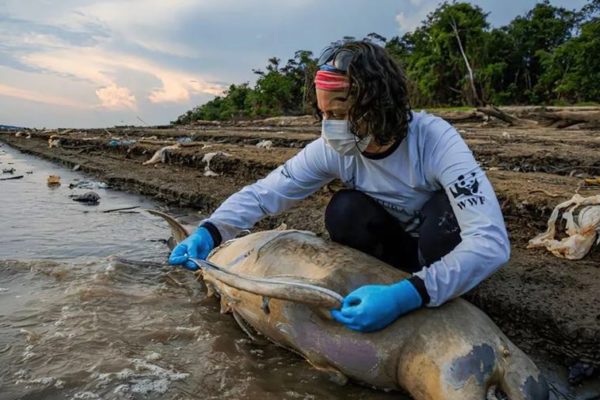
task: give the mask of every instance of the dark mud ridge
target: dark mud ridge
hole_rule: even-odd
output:
[[[562,364],[569,365],[581,361],[600,368],[600,248],[596,248],[581,261],[560,260],[544,251],[526,249],[527,240],[543,230],[551,211],[556,204],[571,197],[577,191],[584,196],[600,194],[600,187],[582,186],[582,178],[600,174],[600,132],[591,130],[542,128],[511,128],[468,122],[456,125],[486,170],[500,199],[512,242],[512,256],[509,263],[465,297],[487,312],[515,343],[527,351],[545,354]],[[206,216],[231,194],[264,175],[296,153],[298,149],[318,136],[318,128],[308,123],[279,123],[273,125],[264,124],[237,126],[212,125],[172,128],[113,128],[109,129],[0,132],[0,140],[22,151],[72,167],[76,165],[117,189],[137,192],[162,201],[168,205],[194,207]],[[335,181],[304,201],[297,207],[276,217],[265,218],[256,229],[273,228],[285,222],[289,228],[307,229],[324,236],[323,211],[333,192],[342,186]],[[177,145],[163,154],[162,162],[144,165],[160,148]]]

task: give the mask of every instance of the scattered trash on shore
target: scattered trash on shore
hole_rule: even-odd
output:
[[[593,178],[585,178],[584,181],[587,186],[589,186],[600,185],[600,176],[597,176]]]
[[[202,161],[206,163],[206,165],[204,171],[204,176],[211,177],[221,176],[220,175],[220,174],[215,172],[210,169],[210,163],[212,159],[216,156],[219,156],[230,157],[231,155],[227,153],[218,151],[220,152],[207,153],[203,156]]]
[[[271,149],[273,146],[273,142],[270,140],[265,140],[258,142],[256,145],[257,148]]]
[[[84,189],[104,189],[108,188],[108,184],[99,181],[77,180],[75,180],[69,184],[69,188],[72,189],[77,189],[75,188]]]
[[[47,179],[47,185],[50,186],[57,186],[61,184],[60,180],[60,176],[56,175],[49,175]]]
[[[48,147],[51,148],[56,148],[60,147],[60,139],[55,135],[51,135],[48,140]]]
[[[192,138],[188,137],[180,137],[176,139],[177,142],[181,144],[188,144],[192,142]]]
[[[129,206],[125,207],[121,207],[112,209],[104,210],[103,209],[102,213],[121,212],[133,212],[130,210],[133,210],[139,208],[139,206]]]
[[[0,178],[0,181],[13,180],[20,179],[24,177],[23,175],[15,175],[17,176],[13,176],[4,178]]]
[[[110,147],[128,147],[136,143],[137,142],[136,140],[124,139],[112,139],[106,144]]]
[[[569,369],[568,380],[569,384],[574,385],[578,384],[585,380],[597,375],[600,371],[599,369],[588,363],[582,362],[577,362],[570,366]]]
[[[89,205],[96,205],[99,203],[100,197],[96,192],[90,191],[80,195],[70,195],[69,197],[74,201],[85,203]]]
[[[29,132],[23,133],[25,132],[19,131],[16,134],[15,132],[15,137],[22,137],[25,133],[25,139],[31,139],[31,133]]]
[[[600,243],[600,195],[584,197],[576,193],[571,199],[557,205],[553,211],[548,221],[548,226],[547,230],[529,241],[527,248],[535,248],[544,247],[557,257],[575,260],[581,259],[589,252],[593,245]],[[568,236],[560,240],[555,239],[556,233],[556,222],[562,210],[562,219],[566,221],[565,232]]]
[[[152,158],[144,162],[143,165],[150,165],[158,163],[164,163],[169,150],[173,150],[178,149],[182,146],[178,143],[173,145],[163,147],[155,152],[155,153],[152,157]]]

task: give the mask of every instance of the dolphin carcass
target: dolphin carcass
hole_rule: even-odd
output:
[[[291,299],[285,299],[285,290],[277,289],[270,296],[268,285],[253,293],[251,281],[273,281],[275,286],[290,282],[289,288],[298,284],[313,285],[344,295],[365,284],[389,284],[405,278],[407,274],[357,250],[324,240],[309,232],[290,230],[272,230],[252,234],[223,243],[209,255],[209,261],[221,267],[228,276],[223,276],[223,271],[203,270],[203,278],[208,288],[220,297],[222,310],[231,313],[248,333],[248,326],[276,343],[301,355],[316,368],[327,372],[342,382],[349,378],[380,389],[406,390],[416,400],[483,400],[501,392],[511,400],[541,400],[549,397],[547,383],[534,363],[502,333],[500,329],[478,308],[460,298],[434,309],[423,308],[402,317],[381,331],[370,333],[360,333],[349,330],[329,317],[331,302],[324,299],[323,308],[312,303],[323,293],[316,293],[304,302],[290,289]],[[184,239],[190,232],[170,217],[159,212],[171,225],[176,242]]]

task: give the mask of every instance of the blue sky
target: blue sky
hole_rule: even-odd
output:
[[[0,124],[36,127],[107,127],[122,124],[166,124],[185,111],[214,97],[230,84],[254,80],[252,69],[263,68],[268,58],[276,55],[285,62],[296,50],[305,49],[318,53],[323,46],[346,35],[360,38],[373,31],[389,38],[413,29],[438,5],[439,0],[218,0],[3,0],[0,4]],[[488,19],[493,26],[503,25],[532,8],[536,0],[476,0],[471,2],[490,14]],[[579,10],[586,0],[553,0],[553,5]]]

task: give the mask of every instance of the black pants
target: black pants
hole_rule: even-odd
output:
[[[399,221],[372,198],[362,192],[354,190],[341,190],[333,196],[325,212],[325,224],[332,240],[369,254],[395,267],[408,272],[415,272],[439,259],[450,252],[461,240],[459,227],[448,199],[444,192],[437,192],[425,204],[421,212],[421,222],[418,239],[406,233]]]

